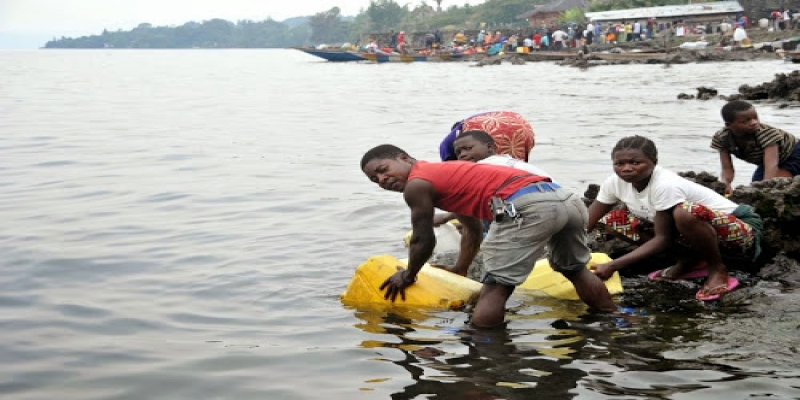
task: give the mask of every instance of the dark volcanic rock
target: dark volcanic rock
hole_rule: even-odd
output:
[[[746,100],[773,100],[800,101],[800,70],[795,70],[788,74],[776,74],[774,80],[770,82],[766,82],[756,86],[742,85],[739,89],[739,93],[727,97],[728,101],[737,99]]]
[[[477,62],[474,66],[477,67],[481,67],[489,65],[501,65],[502,63],[502,58],[500,57],[493,57],[491,58],[485,58]]]
[[[698,91],[697,98],[701,100],[709,100],[714,98],[718,95],[718,91],[716,89],[704,87],[698,87],[697,90]]]

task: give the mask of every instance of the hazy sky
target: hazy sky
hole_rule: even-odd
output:
[[[270,0],[0,0],[0,47],[28,47],[29,42],[38,41],[39,46],[53,37],[68,36],[79,36],[99,33],[104,29],[115,30],[119,29],[128,30],[143,22],[159,25],[178,25],[192,20],[197,21],[218,18],[234,21],[248,19],[259,21],[270,17],[279,21],[291,17],[308,15],[327,10],[335,6],[340,7],[343,15],[355,15],[370,4],[370,0],[296,0],[292,1]],[[450,5],[479,4],[485,0],[443,0],[443,9]],[[400,4],[419,5],[423,0],[395,0]],[[428,4],[435,5],[434,0],[427,0]]]

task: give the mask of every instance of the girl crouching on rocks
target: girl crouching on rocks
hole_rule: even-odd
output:
[[[657,150],[652,140],[641,136],[633,136],[621,139],[612,150],[614,174],[604,181],[596,198],[589,208],[588,229],[593,229],[600,221],[608,233],[640,245],[634,251],[608,263],[596,266],[596,274],[603,279],[610,277],[613,272],[637,263],[677,246],[682,247],[684,255],[675,266],[651,273],[649,277],[654,280],[673,280],[707,276],[705,283],[695,296],[700,300],[714,300],[739,285],[738,279],[730,277],[721,257],[721,252],[734,256],[755,258],[760,251],[761,218],[747,205],[740,206],[708,188],[690,181],[658,165]],[[613,210],[616,203],[622,203],[625,208]]]

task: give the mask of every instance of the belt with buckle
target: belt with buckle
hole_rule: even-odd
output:
[[[509,202],[518,197],[526,194],[538,192],[551,192],[562,187],[556,183],[550,182],[536,182],[524,187],[522,187],[505,199],[505,201]]]

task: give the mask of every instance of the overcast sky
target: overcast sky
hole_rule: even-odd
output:
[[[100,33],[104,29],[115,30],[119,29],[128,30],[143,22],[159,25],[179,25],[192,20],[197,21],[218,18],[234,21],[248,19],[259,21],[270,17],[279,21],[292,17],[310,15],[338,6],[345,16],[355,15],[370,4],[370,0],[296,0],[292,1],[272,0],[0,0],[0,48],[35,48],[54,37],[66,36],[73,37]],[[485,0],[443,0],[443,8],[453,5],[478,4]],[[395,0],[400,4],[419,5],[423,0]],[[434,0],[427,0],[428,4],[435,5]]]

